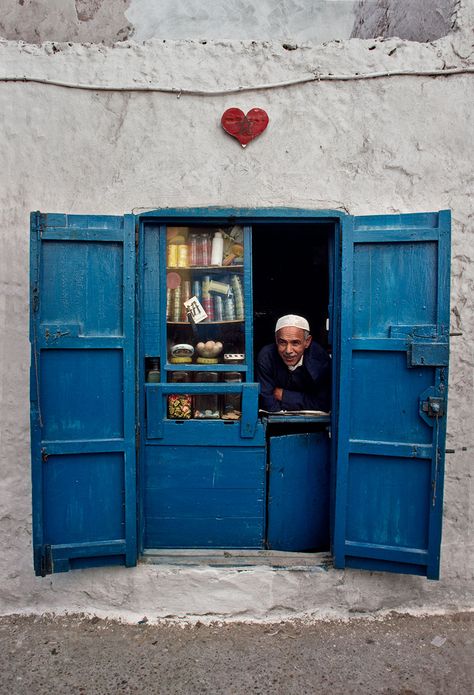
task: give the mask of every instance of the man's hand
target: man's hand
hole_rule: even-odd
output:
[[[273,390],[273,394],[276,400],[281,401],[282,401],[283,397],[283,389],[278,387]]]

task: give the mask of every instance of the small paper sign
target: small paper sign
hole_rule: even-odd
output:
[[[191,317],[194,323],[199,323],[205,320],[208,316],[203,307],[195,295],[188,300],[183,303],[186,308],[187,315]]]

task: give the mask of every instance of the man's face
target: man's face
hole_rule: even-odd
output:
[[[278,330],[276,334],[276,343],[279,354],[286,366],[293,366],[297,364],[303,354],[305,349],[309,347],[312,339],[310,335],[306,338],[304,329],[293,327],[285,327]]]

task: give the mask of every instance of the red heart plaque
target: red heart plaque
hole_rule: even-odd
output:
[[[223,114],[221,120],[221,125],[226,132],[237,139],[244,148],[252,140],[262,133],[268,125],[269,119],[267,114],[263,109],[257,108],[252,109],[245,115],[239,108],[229,108]]]

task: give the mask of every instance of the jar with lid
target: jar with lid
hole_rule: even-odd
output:
[[[147,373],[146,380],[149,383],[160,383],[160,362],[159,358],[150,358],[149,363],[149,368]]]
[[[168,419],[181,420],[190,419],[192,411],[192,398],[190,394],[183,394],[170,394],[168,397]],[[173,383],[189,383],[190,379],[190,374],[186,371],[176,371],[170,373],[170,381]]]
[[[194,396],[194,404],[193,417],[196,419],[219,419],[221,416],[219,405],[219,398],[218,394],[208,393]],[[203,383],[216,383],[218,380],[218,372],[212,371],[203,371],[195,373],[195,381]]]
[[[222,417],[223,419],[236,420],[241,417],[241,393],[225,393],[223,397],[223,410]],[[242,377],[239,372],[226,372],[224,378],[224,382],[231,384],[242,383]]]

